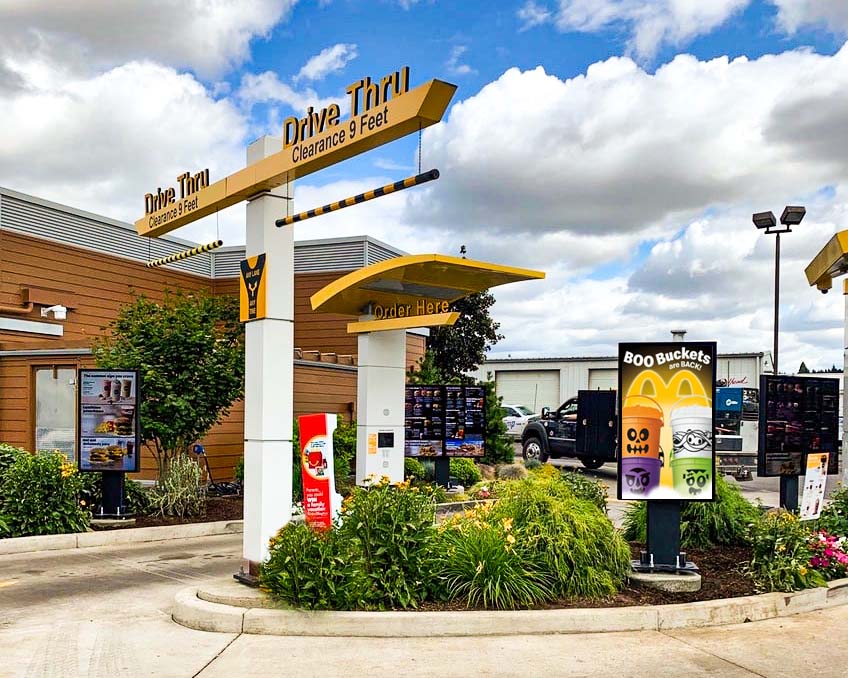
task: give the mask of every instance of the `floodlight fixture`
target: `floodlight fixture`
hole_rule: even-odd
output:
[[[786,206],[780,218],[780,223],[787,226],[797,225],[801,223],[806,213],[806,210],[804,206]]]
[[[766,212],[754,213],[752,216],[752,220],[755,226],[759,229],[768,228],[772,228],[776,226],[776,221],[774,213],[771,210]]]

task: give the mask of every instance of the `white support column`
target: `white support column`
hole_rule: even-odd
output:
[[[404,395],[406,364],[406,330],[393,330],[383,332],[361,333],[358,338],[357,425],[356,483],[362,485],[368,476],[388,476],[392,483],[403,481],[404,437]]]
[[[848,417],[845,417],[848,413],[848,392],[844,391],[848,378],[848,278],[843,281],[843,294],[845,309],[844,319],[843,364],[842,393],[843,391],[843,430],[841,431],[842,441],[842,456],[841,460],[842,468],[842,485],[848,484],[848,436],[846,432],[848,425]]]
[[[292,196],[293,181],[281,187],[254,197],[247,203],[246,242],[246,257],[252,257],[265,252],[266,318],[248,322],[246,328],[245,421],[245,481],[243,545],[244,571],[254,575],[257,565],[268,558],[268,540],[291,519],[292,487],[293,354],[294,284],[293,266],[294,252],[293,228],[276,228],[275,220],[293,213],[293,200],[283,199]],[[280,139],[265,136],[252,143],[247,150],[247,164],[251,165],[280,150],[282,143]]]

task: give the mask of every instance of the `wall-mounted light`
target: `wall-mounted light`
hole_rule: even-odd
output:
[[[67,307],[60,305],[55,305],[45,308],[41,308],[41,317],[47,317],[51,312],[56,320],[65,320],[67,316]]]

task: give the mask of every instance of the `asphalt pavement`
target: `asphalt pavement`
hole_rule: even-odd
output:
[[[469,676],[582,676],[622,678],[666,674],[698,678],[702,676],[785,678],[810,675],[822,678],[844,678],[848,659],[848,606],[766,621],[704,629],[563,635],[523,635],[519,624],[513,636],[475,638],[471,627],[467,637],[392,639],[257,636],[193,631],[175,624],[169,614],[176,592],[192,583],[226,579],[238,568],[242,535],[225,535],[139,544],[9,555],[0,559],[0,678],[76,677],[113,678],[144,676],[183,678],[225,678],[263,676]]]

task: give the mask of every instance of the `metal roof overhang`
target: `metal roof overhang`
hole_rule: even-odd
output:
[[[362,268],[336,280],[314,294],[310,300],[313,311],[357,316],[366,314],[370,305],[392,306],[401,304],[415,309],[422,300],[437,302],[452,302],[464,297],[496,286],[519,281],[545,278],[544,272],[436,254],[422,254],[398,257]],[[427,311],[427,315],[417,312],[409,317],[421,316],[422,320],[428,315],[445,315]],[[418,327],[427,326],[424,322],[412,326]]]
[[[823,291],[829,290],[832,286],[832,278],[848,272],[848,229],[835,234],[806,267],[805,272],[809,285],[814,286]]]

